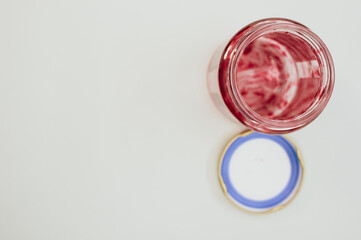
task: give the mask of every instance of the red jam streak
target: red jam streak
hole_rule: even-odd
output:
[[[312,104],[317,96],[321,81],[321,76],[319,70],[319,64],[315,56],[310,47],[296,37],[284,34],[276,33],[272,33],[261,37],[253,41],[244,51],[238,60],[236,79],[236,87],[244,101],[251,109],[260,115],[272,119],[289,119],[298,116],[307,110]]]

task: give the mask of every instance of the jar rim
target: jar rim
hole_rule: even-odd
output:
[[[279,18],[267,18],[251,23],[239,31],[230,41],[222,54],[221,63],[225,59],[229,57],[229,61],[227,69],[223,69],[227,74],[219,74],[221,82],[221,76],[226,76],[226,83],[229,96],[235,106],[229,106],[226,101],[227,108],[233,107],[237,109],[230,109],[234,116],[248,127],[254,130],[267,133],[274,134],[292,132],[305,126],[311,122],[320,114],[327,104],[331,96],[334,84],[334,64],[330,53],[326,46],[320,38],[307,27],[299,23],[292,20]],[[257,113],[246,104],[235,85],[237,60],[249,44],[256,39],[267,34],[275,32],[287,32],[295,35],[304,41],[319,54],[317,57],[320,61],[321,65],[322,77],[319,97],[307,109],[307,110],[293,119],[276,119],[268,118]],[[237,115],[235,112],[240,112],[242,116]]]

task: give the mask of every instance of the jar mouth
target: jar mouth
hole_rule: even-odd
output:
[[[250,24],[244,28],[234,36],[224,51],[224,55],[230,54],[227,72],[227,83],[228,92],[236,109],[231,112],[243,123],[248,127],[257,131],[274,134],[291,132],[305,126],[314,120],[322,111],[328,102],[333,90],[334,82],[334,67],[332,58],[326,46],[320,38],[305,26],[296,22],[286,19],[265,19]],[[271,34],[286,34],[295,38],[299,39],[310,47],[315,54],[316,59],[318,63],[320,74],[320,85],[317,91],[317,95],[310,103],[305,110],[292,117],[278,118],[272,118],[263,115],[251,108],[244,98],[240,93],[241,92],[237,84],[237,67],[240,58],[250,44],[255,40]],[[235,111],[241,113],[242,116],[238,116]]]

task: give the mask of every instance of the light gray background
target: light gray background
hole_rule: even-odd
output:
[[[0,240],[22,239],[76,239],[311,239],[360,239],[361,190],[359,184],[361,180],[360,142],[361,94],[361,6],[360,1],[217,1],[174,1],[68,0],[50,1],[0,0]],[[290,135],[301,148],[306,166],[305,182],[299,195],[291,205],[282,211],[266,216],[253,216],[238,210],[226,200],[219,185],[216,172],[218,157],[225,143],[240,131],[240,126],[227,119],[213,105],[206,88],[206,72],[209,61],[216,48],[248,23],[266,17],[284,17],[294,19],[308,26],[324,40],[333,55],[336,68],[336,86],[329,105],[318,119],[304,129]]]

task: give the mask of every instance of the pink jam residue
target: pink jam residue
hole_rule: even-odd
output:
[[[318,62],[314,54],[309,47],[298,39],[287,35],[274,33],[259,38],[253,41],[244,51],[238,61],[236,84],[237,88],[246,104],[255,112],[265,117],[273,119],[289,119],[306,111],[311,105],[316,97],[321,82]]]

